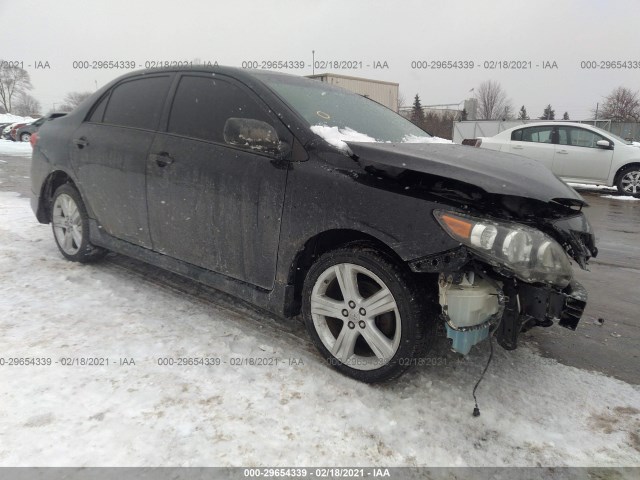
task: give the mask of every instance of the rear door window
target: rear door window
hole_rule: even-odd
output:
[[[158,124],[171,79],[171,76],[156,76],[131,80],[117,85],[110,95],[102,121],[107,124],[151,130],[156,129]],[[99,113],[100,107],[94,112]]]
[[[541,126],[537,127],[531,127],[523,129],[522,134],[521,140],[526,142],[545,143],[552,143],[552,136],[553,126]]]

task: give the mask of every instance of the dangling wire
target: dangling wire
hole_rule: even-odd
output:
[[[493,336],[493,331],[489,336],[490,354],[486,365],[480,377],[476,383],[473,390],[473,397],[475,402],[475,406],[473,412],[474,417],[480,416],[480,412],[476,396],[476,391],[484,376],[491,362],[493,355],[493,342],[492,344]]]
[[[498,311],[494,316],[494,317],[498,316],[498,320],[494,327],[490,330],[489,335],[490,354],[485,367],[480,377],[476,383],[472,392],[475,404],[473,412],[474,417],[480,416],[480,411],[477,400],[476,391],[484,376],[488,369],[492,359],[494,351],[493,346],[493,336],[500,326],[506,305],[508,303],[508,299],[500,287],[490,279],[481,274],[480,275],[481,277],[493,283],[496,288],[499,307]]]

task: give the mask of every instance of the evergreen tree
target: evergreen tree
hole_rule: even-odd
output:
[[[425,118],[424,112],[421,104],[420,99],[418,94],[416,94],[415,97],[411,113],[410,119],[415,125],[421,126],[424,124]]]
[[[462,112],[461,113],[460,121],[467,121],[468,117],[468,112],[467,114],[466,108],[463,108]]]
[[[570,118],[568,112],[565,111],[563,115],[563,120],[570,120]]]
[[[551,105],[549,104],[544,110],[543,116],[539,117],[540,119],[545,120],[555,120],[555,111],[553,110]]]
[[[530,118],[527,113],[525,106],[523,105],[519,111],[518,120],[529,120]]]

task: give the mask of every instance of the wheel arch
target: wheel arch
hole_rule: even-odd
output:
[[[619,179],[622,172],[630,167],[636,167],[640,169],[640,159],[638,159],[625,164],[618,168],[616,172],[615,173],[613,181],[613,185],[616,185]]]
[[[365,244],[387,254],[400,263],[405,263],[400,256],[388,245],[376,237],[360,231],[349,229],[333,229],[319,233],[308,239],[295,256],[289,268],[287,284],[295,286],[291,303],[286,310],[291,316],[300,314],[303,285],[308,271],[315,260],[325,253],[351,244]]]
[[[41,187],[40,192],[37,211],[36,215],[39,222],[44,223],[50,223],[51,219],[51,203],[54,193],[61,185],[70,184],[78,191],[77,187],[71,176],[65,170],[54,170],[45,179]]]

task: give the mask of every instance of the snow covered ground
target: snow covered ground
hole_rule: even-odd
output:
[[[602,198],[606,198],[611,199],[626,201],[640,201],[640,197],[617,195],[603,195]]]
[[[32,148],[29,142],[14,142],[10,140],[0,139],[0,155],[5,155],[22,156],[31,157],[32,153]]]
[[[613,191],[617,191],[617,187],[611,187],[604,185],[597,185],[577,183],[567,182],[568,184],[569,185],[575,189],[587,189],[592,190]]]
[[[260,465],[437,466],[640,466],[640,388],[602,375],[564,366],[523,347],[511,353],[497,347],[493,362],[478,392],[482,416],[473,418],[471,390],[487,360],[487,345],[474,349],[467,359],[461,361],[441,344],[430,366],[419,367],[392,384],[372,387],[346,378],[324,366],[297,321],[279,321],[221,294],[197,295],[164,286],[161,278],[149,278],[110,259],[93,266],[65,262],[55,247],[49,226],[37,224],[26,199],[7,191],[0,193],[0,359],[0,466],[256,466]],[[218,357],[220,366],[159,366],[159,358]],[[64,358],[107,358],[108,366],[63,366]],[[8,366],[11,358],[51,358],[50,366]],[[231,365],[252,359],[270,359],[271,365]]]
[[[0,114],[0,123],[6,123],[13,122],[11,123],[24,122],[30,122],[36,119],[29,117],[24,117],[16,115],[10,114],[4,113],[6,114]]]

